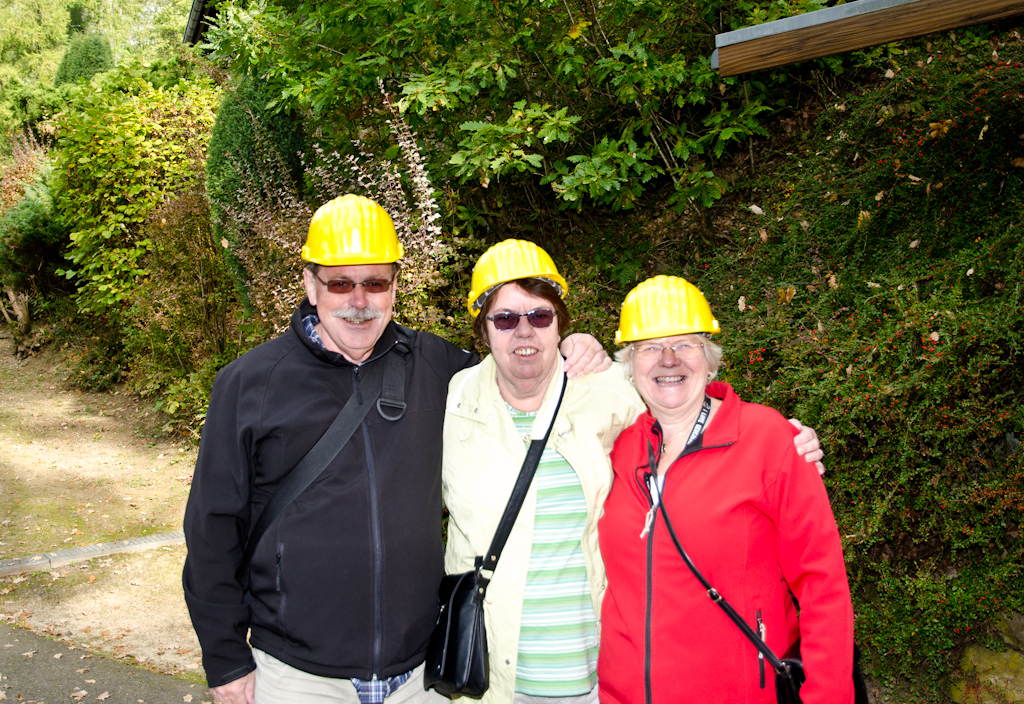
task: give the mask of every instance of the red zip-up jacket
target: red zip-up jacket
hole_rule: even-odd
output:
[[[800,695],[804,704],[853,703],[853,615],[840,538],[825,489],[814,467],[796,454],[792,440],[796,431],[778,412],[760,405],[742,402],[729,385],[717,382],[708,385],[707,395],[724,401],[696,446],[685,451],[666,474],[663,498],[676,535],[700,572],[755,630],[763,623],[767,643],[780,658],[799,638],[807,678]],[[775,702],[774,673],[750,642],[711,599],[675,550],[659,510],[646,537],[640,538],[652,503],[645,480],[649,470],[648,443],[658,458],[662,431],[649,411],[619,436],[611,455],[615,476],[599,527],[600,548],[607,569],[608,589],[602,605],[602,629],[598,671],[601,704],[692,702],[712,703]],[[799,619],[793,596],[799,601]]]

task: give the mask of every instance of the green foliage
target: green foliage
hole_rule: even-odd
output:
[[[524,205],[512,220],[535,220],[537,227],[557,232],[563,217],[545,224],[536,212],[588,208],[589,216],[629,209],[669,187],[670,206],[680,211],[710,207],[722,197],[727,183],[716,171],[735,148],[764,131],[765,92],[782,86],[754,82],[746,92],[735,79],[720,79],[709,63],[715,32],[765,16],[796,14],[822,6],[824,1],[691,3],[614,1],[606,3],[519,0],[497,3],[482,0],[396,3],[375,0],[358,5],[268,2],[220,5],[220,26],[208,34],[216,55],[233,62],[236,68],[275,87],[274,105],[298,108],[310,114],[315,127],[335,146],[354,138],[387,141],[382,115],[366,109],[365,99],[379,75],[402,92],[402,108],[429,148],[430,170],[451,180],[456,227],[497,229],[494,203]]]
[[[65,0],[0,0],[0,88],[5,89],[10,82],[15,79],[52,84],[53,76],[63,54],[69,15]]]
[[[129,361],[124,348],[121,330],[107,321],[90,315],[84,315],[72,321],[71,329],[83,335],[66,345],[62,360],[67,374],[64,380],[67,385],[85,391],[108,391],[124,380],[124,374]]]
[[[87,16],[89,29],[100,33],[109,38],[114,56],[118,64],[129,59],[151,62],[175,53],[180,47],[184,26],[192,4],[190,0],[119,0],[116,4],[99,0],[76,0]]]
[[[53,117],[67,109],[81,90],[77,84],[67,83],[55,88],[52,84],[15,79],[6,87],[0,107],[0,121],[10,132],[31,131],[45,137],[51,137],[54,131]]]
[[[114,64],[109,41],[102,35],[92,33],[74,36],[71,40],[57,69],[54,80],[54,86],[59,87],[66,83],[75,83],[81,80],[90,80],[95,74],[106,71],[112,68]]]
[[[141,225],[166,194],[190,189],[201,176],[199,169],[206,145],[218,92],[206,81],[194,81],[168,90],[154,88],[146,82],[138,82],[135,94],[105,92],[95,89],[80,99],[80,108],[61,117],[56,187],[58,207],[73,230],[68,256],[74,266],[62,272],[68,279],[75,279],[78,288],[77,299],[81,311],[96,313],[116,312],[146,272],[143,257],[153,249],[153,242],[142,234]]]
[[[62,252],[67,243],[69,231],[56,211],[51,194],[52,168],[46,160],[37,165],[38,173],[35,181],[27,186],[21,199],[0,218],[0,282],[16,291],[32,291],[48,295],[58,282],[56,268],[64,263]]]
[[[57,88],[48,83],[16,79],[7,85],[0,100],[0,126],[11,132],[29,131],[45,139],[51,139],[56,131],[55,116],[67,111],[77,111],[82,108],[77,101],[92,94],[94,87],[65,82]],[[171,89],[181,83],[200,79],[208,69],[189,47],[180,47],[177,51],[157,60],[145,63],[136,59],[126,60],[117,69],[97,76],[95,89],[102,92],[135,94],[147,84],[154,88]]]
[[[270,169],[277,171],[278,161],[282,167],[279,177],[293,184],[301,184],[302,167],[299,155],[304,147],[301,125],[294,115],[284,112],[272,113],[265,107],[274,94],[262,83],[245,80],[232,92],[227,92],[218,108],[210,139],[209,154],[206,165],[206,189],[213,208],[215,240],[235,240],[233,229],[228,224],[243,207],[244,194],[258,172]],[[223,248],[223,252],[239,292],[248,306],[247,278],[239,262],[229,249]]]
[[[747,400],[763,402],[816,427],[826,446],[829,490],[845,548],[858,619],[858,639],[868,647],[875,673],[928,699],[924,692],[948,691],[946,678],[958,673],[960,647],[973,640],[987,642],[998,613],[1024,609],[1024,547],[1019,534],[1024,505],[1024,456],[1019,442],[1024,426],[1020,392],[1024,385],[1024,169],[1015,163],[1024,108],[1024,49],[1018,39],[999,45],[1000,60],[947,38],[908,45],[891,56],[892,79],[831,101],[804,142],[785,146],[791,156],[778,171],[764,177],[750,198],[765,214],[743,216],[731,231],[736,245],[683,265],[706,292],[723,327],[727,361],[723,374]]]
[[[238,208],[240,194],[243,190],[247,170],[254,170],[261,159],[269,156],[260,152],[259,143],[262,139],[285,164],[287,177],[299,183],[302,169],[299,153],[303,151],[302,131],[298,120],[292,115],[270,112],[265,108],[273,93],[264,85],[250,81],[243,81],[235,91],[226,93],[218,109],[211,137],[206,168],[208,193],[215,210],[222,213],[226,209]]]

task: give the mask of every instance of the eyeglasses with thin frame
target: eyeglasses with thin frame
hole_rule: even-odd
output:
[[[704,346],[701,342],[680,342],[670,346],[645,343],[640,343],[634,346],[634,352],[640,359],[652,360],[660,358],[666,350],[671,351],[673,355],[683,359],[694,359],[700,355]]]
[[[550,309],[537,309],[524,313],[518,313],[506,312],[498,313],[492,316],[487,316],[487,320],[492,321],[496,329],[502,331],[511,331],[518,327],[521,318],[525,317],[533,328],[547,328],[553,323],[556,313]]]
[[[316,279],[327,288],[330,293],[339,294],[347,294],[352,292],[356,286],[361,286],[366,294],[375,294],[387,292],[390,288],[394,280],[393,278],[389,280],[381,279],[371,279],[361,282],[356,282],[345,279],[325,281],[315,274],[313,274]]]

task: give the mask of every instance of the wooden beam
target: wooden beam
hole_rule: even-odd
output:
[[[932,33],[999,20],[1024,13],[1024,0],[860,0],[848,4],[720,35],[716,39],[717,68],[724,77],[846,52]],[[845,8],[845,15],[831,21],[815,22],[813,16],[829,12],[834,16]],[[881,9],[857,13],[850,11],[859,5],[869,6],[878,2]],[[782,24],[802,19],[802,26],[787,30]],[[742,42],[744,32],[752,32],[760,35]],[[782,25],[773,33],[771,25]]]

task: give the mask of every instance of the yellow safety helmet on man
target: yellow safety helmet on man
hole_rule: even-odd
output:
[[[644,281],[628,293],[621,307],[619,328],[615,337],[616,344],[624,344],[641,340],[697,333],[713,334],[720,331],[719,323],[712,314],[709,304],[703,295],[693,284],[679,277],[660,275]]]
[[[321,206],[312,217],[306,242],[301,252],[301,258],[305,261],[326,266],[381,264],[394,263],[403,256],[403,249],[390,216],[381,206],[371,199],[353,194],[346,194],[330,201]]]
[[[514,239],[508,239],[494,245],[483,254],[474,267],[467,305],[469,311],[475,318],[479,313],[488,295],[500,285],[515,280],[529,278],[543,279],[551,283],[563,299],[568,289],[566,281],[559,273],[553,261],[546,251],[532,242]]]

